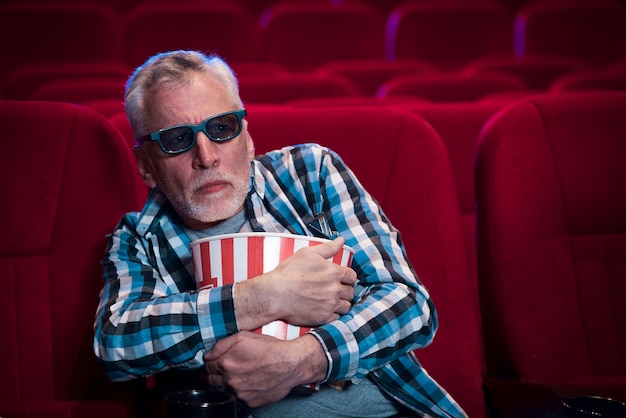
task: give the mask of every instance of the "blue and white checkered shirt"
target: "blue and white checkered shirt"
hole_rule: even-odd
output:
[[[351,266],[358,275],[353,309],[339,319],[310,331],[319,339],[326,352],[329,364],[326,380],[350,380],[355,383],[369,375],[379,387],[401,403],[420,413],[436,417],[464,417],[464,413],[448,393],[435,382],[419,364],[412,351],[430,344],[437,328],[436,313],[427,291],[418,279],[407,257],[399,235],[376,202],[364,189],[339,156],[327,149],[316,145],[299,145],[268,153],[254,160],[251,166],[251,189],[246,201],[246,212],[252,231],[278,231],[304,235],[313,235],[308,225],[315,220],[315,214],[324,212],[333,230],[338,232],[355,251]],[[219,340],[238,331],[234,310],[232,285],[196,291],[189,238],[181,221],[160,191],[154,189],[141,213],[130,213],[124,216],[113,233],[108,236],[108,246],[104,261],[104,285],[96,317],[94,349],[111,380],[124,380],[149,375],[172,368],[197,369],[204,365],[202,355]]]

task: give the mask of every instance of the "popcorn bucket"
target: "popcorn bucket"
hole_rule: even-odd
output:
[[[193,241],[190,246],[192,253],[196,281],[198,289],[211,288],[243,281],[273,270],[280,263],[300,249],[321,244],[328,241],[326,239],[288,234],[272,233],[237,233],[214,236]],[[255,331],[266,335],[270,335],[283,340],[290,340],[305,334],[310,328],[297,326],[278,320],[265,325]],[[350,266],[354,250],[344,245],[343,249],[327,260],[343,266]]]

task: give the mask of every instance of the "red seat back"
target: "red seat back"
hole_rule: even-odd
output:
[[[624,183],[626,176],[626,93],[583,93],[538,96],[507,108],[490,120],[478,144],[476,182],[478,254],[478,271],[488,376],[540,383],[566,396],[567,389],[626,398],[626,290],[626,190]]]
[[[482,357],[480,344],[478,310],[466,256],[463,248],[459,209],[451,170],[445,148],[437,134],[423,119],[406,111],[384,107],[299,109],[248,106],[249,131],[254,139],[257,153],[296,143],[318,142],[335,150],[353,170],[363,184],[378,201],[393,224],[400,230],[410,258],[419,276],[431,294],[439,312],[440,328],[433,344],[417,352],[417,356],[429,373],[443,385],[471,416],[485,416],[481,389]]]
[[[326,74],[308,74],[261,75],[243,75],[239,77],[240,94],[245,103],[267,103],[279,104],[298,99],[317,97],[345,97],[358,95],[358,89],[346,78],[338,75]]]
[[[574,57],[594,67],[603,67],[626,55],[626,4],[618,1],[588,0],[576,0],[560,2],[549,1],[529,3],[518,12],[515,22],[515,54],[519,56],[545,55]]]
[[[555,80],[550,87],[549,91],[555,93],[585,91],[626,91],[626,72],[621,74],[617,73],[612,73],[605,70],[603,71],[583,71],[564,75]]]
[[[29,99],[43,101],[59,101],[80,104],[91,101],[107,99],[123,101],[126,77],[112,76],[104,76],[102,77],[89,77],[73,79],[64,79],[52,80],[44,83],[33,91]]]
[[[481,1],[475,2],[422,0],[402,4],[393,10],[388,17],[386,31],[386,55],[389,60],[412,58],[428,62],[440,69],[451,70],[459,69],[467,63],[479,57],[493,55],[509,55],[512,51],[512,40],[511,26],[512,18],[504,6],[498,2]]]
[[[260,50],[260,60],[275,62],[293,71],[309,71],[329,61],[359,59],[384,59],[384,18],[378,11],[366,5],[355,2],[292,2],[286,1],[277,3],[265,11],[259,21],[261,41]]]
[[[547,90],[556,79],[566,74],[585,69],[586,65],[582,62],[576,59],[568,57],[546,56],[523,56],[519,57],[511,56],[499,56],[497,57],[483,57],[470,62],[462,69],[463,73],[469,75],[486,72],[504,72],[512,74],[519,78],[526,84],[529,89],[541,92]]]
[[[474,172],[475,150],[480,133],[489,118],[505,106],[503,102],[487,102],[481,103],[468,102],[464,103],[426,103],[406,104],[402,106],[422,117],[438,132],[444,143],[451,162],[462,219],[463,234],[464,242],[470,264],[473,279],[476,287],[476,242],[474,184]]]
[[[74,61],[70,62],[58,62],[34,64],[21,66],[15,69],[2,80],[0,88],[7,98],[12,99],[28,100],[32,98],[32,93],[42,85],[48,82],[56,80],[71,80],[75,81],[87,78],[110,79],[117,79],[123,84],[132,72],[132,68],[118,61],[104,62],[81,62]]]
[[[4,290],[0,296],[0,317],[5,331],[0,350],[0,368],[3,372],[3,389],[0,393],[0,415],[23,416],[39,408],[65,411],[65,416],[76,417],[74,407],[98,415],[108,410],[98,406],[88,406],[90,400],[132,400],[134,385],[111,384],[106,378],[93,353],[93,322],[102,284],[100,263],[106,244],[105,235],[111,232],[123,213],[140,208],[130,152],[117,132],[104,117],[86,108],[64,103],[5,101],[0,103],[0,118],[4,131],[0,161],[0,216],[6,220],[0,232],[0,278]]]
[[[154,54],[171,50],[190,49],[216,53],[231,63],[238,61],[253,61],[255,57],[256,23],[250,13],[241,5],[236,2],[219,1],[215,2],[168,2],[143,2],[128,12],[124,21],[125,44],[123,60],[131,66],[141,65],[145,60]]]
[[[388,80],[397,76],[405,74],[417,74],[432,71],[433,67],[425,62],[411,59],[390,61],[380,60],[348,60],[334,61],[324,64],[317,68],[316,73],[326,75],[330,74],[343,76],[350,80],[358,89],[361,95],[371,96],[375,95],[376,91]]]
[[[526,90],[526,85],[517,77],[511,74],[503,73],[480,73],[469,75],[456,73],[448,73],[434,72],[430,73],[403,75],[392,78],[382,85],[375,95],[379,97],[415,96],[433,102],[460,102],[475,101],[496,92],[517,92]]]
[[[110,9],[93,4],[39,2],[35,3],[18,2],[0,6],[0,47],[0,54],[3,58],[3,64],[0,68],[0,76],[5,75],[19,66],[30,64],[72,61],[106,62],[119,60],[121,56],[122,28],[117,15]]]

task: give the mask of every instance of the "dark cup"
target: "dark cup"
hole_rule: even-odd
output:
[[[237,405],[235,396],[229,393],[213,390],[185,390],[171,393],[165,394],[165,418],[237,418]]]
[[[560,418],[626,418],[626,405],[618,401],[607,398],[592,396],[579,396],[566,399],[562,402]]]

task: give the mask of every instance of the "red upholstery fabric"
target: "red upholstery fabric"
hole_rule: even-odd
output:
[[[455,397],[471,416],[485,416],[481,386],[482,362],[478,315],[467,261],[463,248],[459,211],[451,170],[444,146],[437,134],[422,118],[405,111],[382,107],[297,109],[273,107],[248,106],[249,129],[259,153],[286,145],[307,142],[317,142],[336,150],[354,171],[364,185],[378,200],[387,215],[401,232],[410,258],[419,276],[428,288],[438,309],[440,321],[440,329],[432,345],[417,352],[417,356],[431,374]]]
[[[54,80],[44,83],[33,91],[30,97],[31,100],[45,101],[60,101],[81,104],[85,102],[104,99],[114,99],[119,101],[123,100],[125,84],[127,77],[111,76],[113,77],[105,76],[101,77],[88,77],[76,79],[64,79]]]
[[[360,94],[364,95],[373,96],[380,87],[388,80],[398,75],[416,73],[421,73],[432,71],[434,67],[423,61],[407,59],[403,60],[390,61],[384,60],[349,60],[335,61],[324,64],[316,69],[316,73],[326,75],[331,74],[340,75],[350,80],[358,89]]]
[[[296,99],[288,102],[286,104],[293,107],[302,107],[306,108],[315,107],[349,107],[394,106],[408,105],[416,103],[423,103],[427,101],[416,97],[404,96],[380,98],[369,96],[362,96],[333,97],[323,97]]]
[[[519,56],[545,55],[573,57],[595,67],[603,67],[626,55],[626,4],[620,1],[588,0],[577,0],[558,2],[530,2],[518,12],[515,21],[515,54]]]
[[[583,392],[587,394],[610,395],[626,401],[626,283],[626,189],[624,185],[626,178],[626,93],[583,93],[539,96],[522,102],[503,111],[490,120],[478,144],[476,173],[478,266],[484,338],[488,374],[491,378],[489,395],[498,409],[511,411],[532,403],[533,399],[518,392],[530,383],[549,389],[560,395]],[[499,385],[497,379],[508,379]]]
[[[28,64],[70,61],[91,61],[106,62],[119,60],[121,55],[122,29],[117,15],[110,9],[93,4],[39,2],[35,3],[21,2],[0,6],[0,47],[0,54],[3,58],[3,64],[0,68],[0,76],[4,76],[17,67]]]
[[[476,241],[474,185],[474,162],[475,150],[480,132],[490,117],[505,106],[504,102],[493,102],[477,103],[469,102],[467,103],[423,103],[402,105],[404,108],[422,117],[437,131],[444,143],[451,162],[462,219],[463,234],[464,242],[473,275],[475,295],[478,299],[476,276]]]
[[[496,57],[485,57],[477,59],[467,64],[462,70],[464,74],[470,75],[483,72],[505,72],[510,73],[518,77],[526,84],[529,89],[543,91],[547,90],[556,79],[566,74],[585,69],[586,65],[581,61],[568,57],[538,56],[524,56],[520,57],[510,56],[498,56]]]
[[[555,93],[566,92],[589,91],[626,91],[626,73],[621,74],[613,73],[606,71],[589,71],[583,72],[570,73],[558,78],[550,87],[549,91]]]
[[[119,132],[124,139],[127,146],[132,150],[135,145],[135,138],[125,113],[126,112],[122,111],[109,116],[108,119]],[[149,193],[149,189],[141,177],[137,169],[136,160],[133,154],[133,166],[134,170],[133,175],[138,185],[138,191],[139,201],[144,203]]]
[[[0,392],[0,416],[34,416],[38,410],[63,412],[65,417],[84,416],[105,411],[101,403],[90,404],[91,400],[126,401],[121,406],[111,405],[107,411],[117,411],[115,416],[132,416],[127,402],[132,402],[134,385],[112,384],[107,381],[93,353],[92,327],[101,283],[100,261],[105,248],[105,235],[111,231],[123,213],[139,207],[129,151],[118,134],[105,118],[88,109],[63,103],[0,101],[0,118],[4,131],[0,161],[0,215],[5,221],[0,232],[0,278],[3,290],[0,294],[0,319],[3,325],[3,341],[0,345],[0,368],[3,372],[3,388]]]
[[[19,67],[6,76],[2,81],[1,90],[8,99],[31,99],[33,91],[47,82],[54,80],[77,80],[87,78],[106,78],[122,80],[123,83],[132,72],[132,68],[120,62],[114,61],[109,62],[60,62],[33,64]]]
[[[303,74],[267,75],[243,75],[239,78],[240,94],[245,103],[256,103],[279,104],[300,98],[321,97],[341,97],[358,95],[358,90],[347,78],[337,75]]]
[[[97,112],[110,119],[112,117],[120,113],[124,113],[124,105],[123,98],[120,97],[116,98],[109,98],[90,100],[85,101],[80,104],[86,107],[96,110]]]
[[[326,62],[338,60],[365,59],[384,59],[384,18],[378,11],[366,5],[355,2],[312,2],[308,1],[294,2],[285,1],[277,3],[264,12],[259,21],[261,39],[260,60],[275,62],[293,71],[306,71],[311,70]]]
[[[444,72],[432,72],[434,73],[415,74],[398,76],[391,79],[381,86],[375,96],[380,97],[407,96],[416,96],[432,102],[453,102],[474,101],[495,92],[509,92],[526,90],[526,86],[520,79],[513,75],[505,73],[479,73],[471,75]]]
[[[428,62],[440,69],[456,70],[478,57],[493,55],[509,55],[512,51],[512,40],[511,26],[512,18],[503,5],[497,2],[482,1],[474,2],[454,1],[422,0],[403,4],[394,9],[388,17],[386,31],[386,56],[389,60],[412,58]]]
[[[256,22],[247,10],[236,2],[143,2],[127,13],[124,22],[125,44],[123,61],[133,66],[141,65],[147,58],[159,52],[180,49],[192,49],[209,52],[214,52],[230,62],[243,61],[251,61],[255,59]]]

